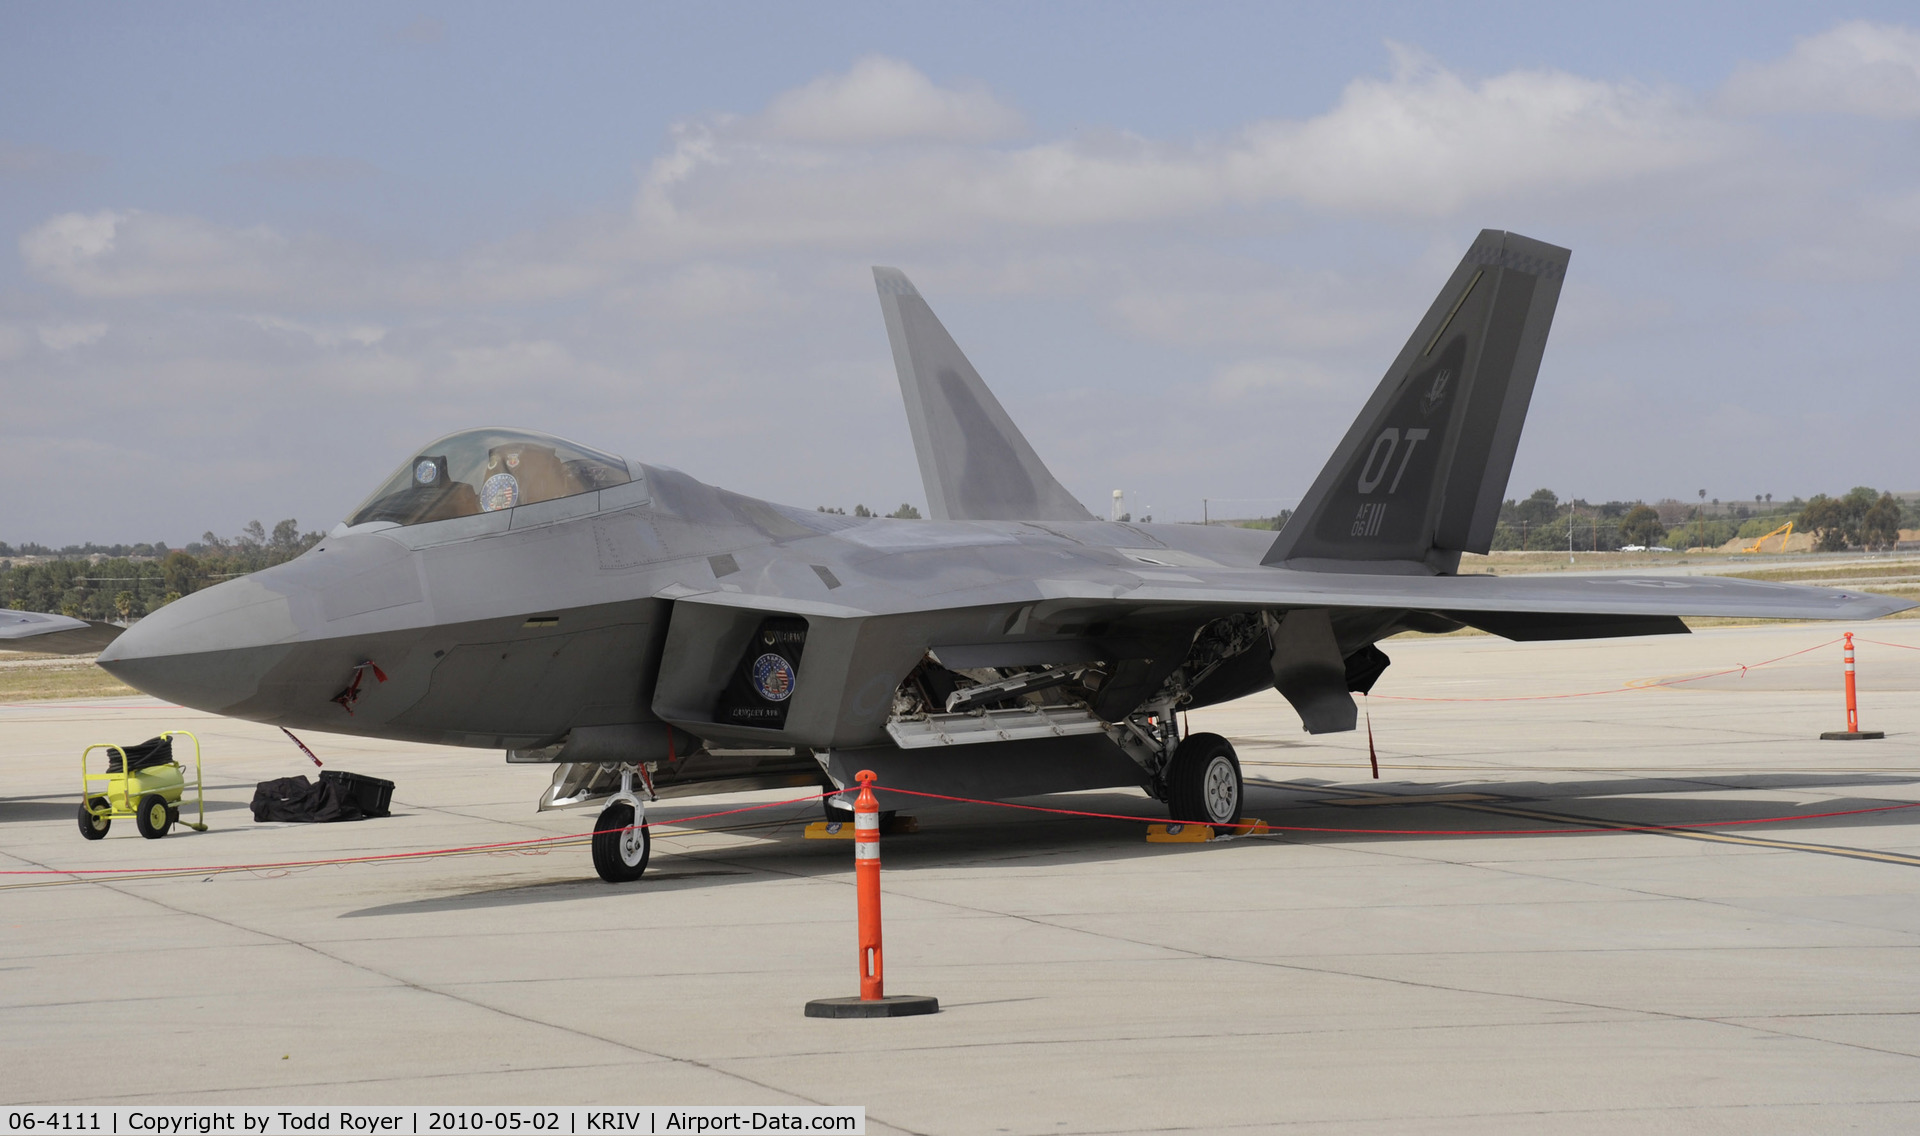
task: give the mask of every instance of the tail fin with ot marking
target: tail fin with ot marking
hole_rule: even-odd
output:
[[[1462,552],[1485,553],[1490,545],[1570,252],[1517,234],[1482,230],[1265,557],[1264,563],[1312,570],[1417,573],[1452,573]]]

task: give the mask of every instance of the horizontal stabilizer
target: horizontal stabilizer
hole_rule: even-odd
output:
[[[1322,571],[1451,573],[1463,552],[1485,553],[1489,548],[1570,254],[1568,250],[1503,231],[1485,230],[1473,243],[1264,559],[1267,564]]]
[[[81,620],[65,616],[0,609],[0,650],[60,654],[92,654],[102,650],[126,628],[112,623]]]
[[[1093,520],[1091,514],[1054,478],[908,278],[896,268],[874,267],[874,275],[928,501],[931,520],[1027,520],[1065,522]]]

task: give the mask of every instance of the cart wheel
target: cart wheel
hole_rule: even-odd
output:
[[[111,823],[110,818],[94,814],[87,804],[79,805],[78,816],[78,826],[83,837],[89,840],[99,840],[107,835]]]
[[[149,793],[140,799],[136,816],[136,825],[142,837],[149,839],[160,839],[166,835],[171,826],[172,819],[168,801],[159,793]]]

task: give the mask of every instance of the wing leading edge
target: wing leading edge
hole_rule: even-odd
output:
[[[1504,635],[1503,626],[1518,632],[1509,638],[1578,638],[1599,635],[1659,633],[1651,624],[1643,630],[1605,630],[1607,618],[1616,619],[1622,628],[1640,619],[1686,616],[1821,620],[1868,620],[1913,608],[1915,602],[1867,592],[1704,576],[1673,577],[1556,575],[1549,577],[1419,576],[1182,567],[1181,574],[1195,577],[1193,583],[1148,581],[1133,590],[1080,584],[1071,580],[1038,581],[1048,600],[1118,603],[1123,606],[1193,605],[1241,608],[1359,608],[1432,612]],[[1557,622],[1563,626],[1562,634],[1538,634]]]

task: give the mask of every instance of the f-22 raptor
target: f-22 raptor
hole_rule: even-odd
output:
[[[140,620],[104,648],[98,664],[136,688],[186,706],[275,725],[506,751],[506,761],[554,764],[543,807],[602,802],[593,864],[607,881],[638,879],[649,857],[645,803],[663,796],[792,785],[843,789],[865,767],[885,786],[987,799],[1137,785],[1181,820],[1225,825],[1240,818],[1243,782],[1235,750],[1222,736],[1181,733],[1178,712],[1277,687],[1313,734],[1356,727],[1356,702],[1390,664],[1378,641],[1404,631],[1443,632],[1470,626],[1519,642],[1686,632],[1681,615],[1861,619],[1913,606],[1881,595],[1707,577],[1460,575],[1461,555],[1488,551],[1570,254],[1566,249],[1492,229],[1478,235],[1281,531],[1097,520],[1050,473],[905,274],[873,269],[931,514],[927,521],[848,517],[768,502],[543,434],[507,429],[464,430],[423,446],[322,542],[296,560],[183,597]],[[98,646],[100,627],[15,614],[0,633],[13,647]]]

